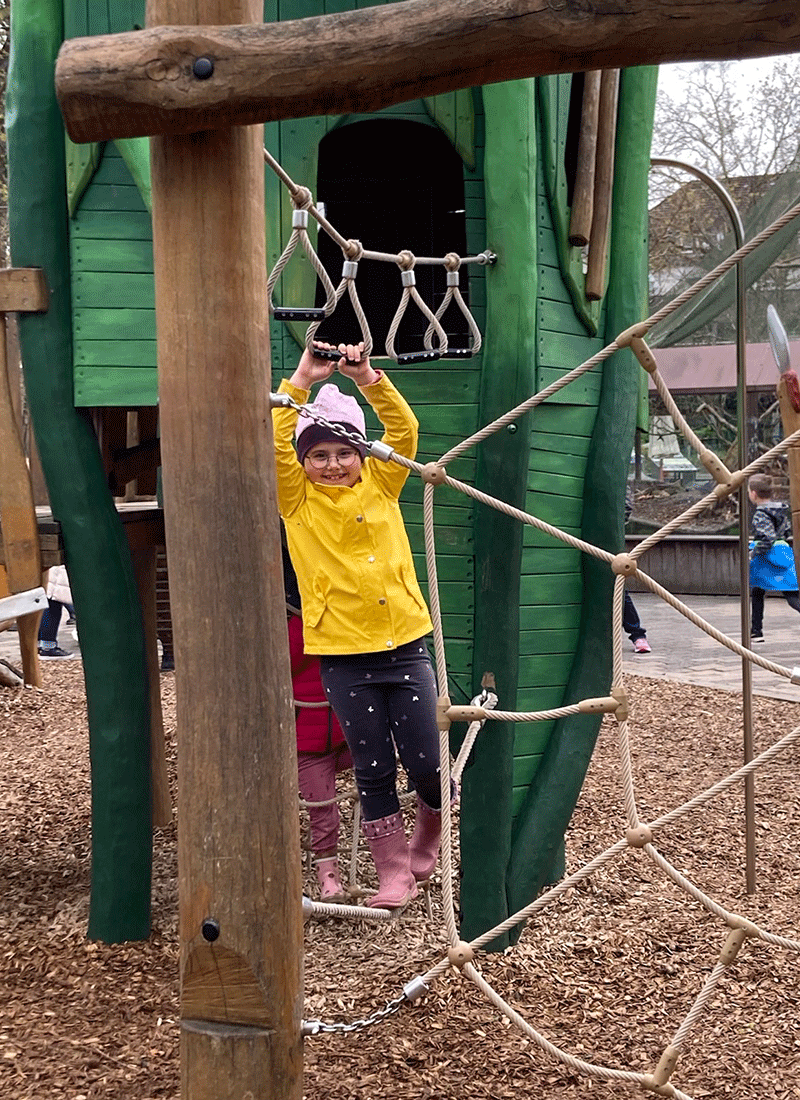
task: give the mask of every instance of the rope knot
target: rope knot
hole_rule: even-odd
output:
[[[308,210],[312,204],[312,195],[310,190],[303,186],[298,186],[295,191],[291,194],[291,199],[294,205],[299,209],[303,209]]]
[[[364,250],[362,243],[354,239],[348,239],[342,247],[345,254],[349,260],[357,262],[361,260]]]
[[[461,259],[459,255],[453,252],[448,252],[444,258],[444,266],[449,271],[457,271],[460,267],[461,263]]]
[[[410,270],[415,266],[416,259],[413,253],[408,250],[403,250],[398,254],[397,259],[398,266],[403,270]]]

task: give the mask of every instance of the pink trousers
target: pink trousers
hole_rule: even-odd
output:
[[[298,753],[298,784],[301,797],[308,803],[329,802],[329,805],[309,807],[312,850],[317,857],[334,854],[337,850],[340,818],[338,806],[334,799],[336,794],[335,779],[337,774],[352,767],[352,760],[347,745],[343,744],[330,752],[323,754]]]

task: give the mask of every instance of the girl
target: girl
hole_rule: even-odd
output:
[[[347,439],[292,409],[273,409],[279,505],[300,588],[306,653],[320,655],[322,681],[350,746],[362,811],[363,829],[378,873],[379,891],[367,904],[392,910],[403,906],[417,894],[417,882],[427,880],[435,867],[439,847],[441,802],[435,680],[424,637],[433,627],[417,581],[398,501],[408,470],[396,464],[366,457],[365,418],[356,400],[329,383],[321,389],[312,408],[355,438]],[[304,405],[314,384],[328,379],[335,369],[354,381],[384,426],[383,441],[405,457],[415,457],[419,425],[410,408],[383,372],[373,369],[361,346],[340,344],[338,365],[304,352],[291,379],[278,389]],[[417,793],[417,817],[410,847],[406,837],[397,794],[395,747]]]
[[[293,691],[295,703],[299,790],[308,807],[314,865],[320,888],[320,901],[340,904],[346,897],[340,878],[337,854],[340,819],[336,796],[336,775],[353,765],[340,726],[326,698],[320,678],[318,657],[307,654],[304,648],[299,589],[287,548],[282,544],[284,581]]]

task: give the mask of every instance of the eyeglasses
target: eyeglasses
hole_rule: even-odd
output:
[[[307,456],[308,460],[313,468],[318,469],[324,469],[335,458],[338,465],[346,468],[351,466],[355,463],[356,459],[360,457],[357,451],[350,449],[345,450],[341,450],[335,453],[319,452],[314,453]]]

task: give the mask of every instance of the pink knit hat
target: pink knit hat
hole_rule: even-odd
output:
[[[364,438],[363,444],[351,443],[363,459],[366,453],[365,420],[363,412],[355,398],[341,392],[336,385],[329,383],[320,388],[311,407],[332,424],[339,424],[348,431],[357,433]],[[302,464],[309,449],[320,442],[351,442],[338,435],[323,425],[318,424],[309,417],[301,413],[295,430],[298,458]]]

